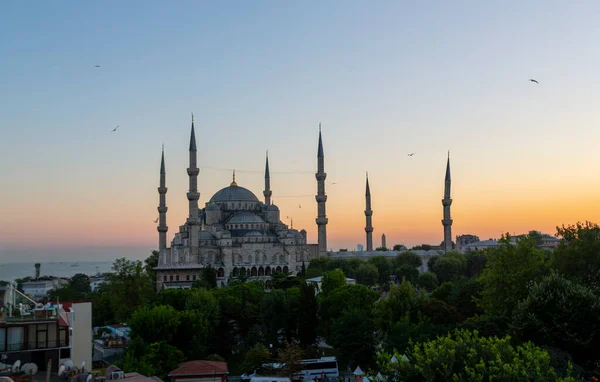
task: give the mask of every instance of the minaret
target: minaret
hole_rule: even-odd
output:
[[[365,212],[366,220],[366,225],[365,229],[366,235],[366,243],[367,251],[373,251],[372,234],[373,230],[372,221],[372,216],[373,212],[371,208],[371,197],[369,183],[368,178],[368,174],[367,172],[366,181],[366,208]]]
[[[199,169],[197,166],[197,154],[196,141],[194,127],[194,118],[192,113],[192,121],[190,142],[189,149],[189,166],[187,169],[187,173],[189,177],[189,191],[187,194],[187,198],[189,202],[189,215],[187,220],[190,255],[198,255],[199,235],[198,201],[200,196],[197,189],[197,177],[199,173]]]
[[[381,243],[382,248],[387,249],[386,235],[384,234],[382,234]]]
[[[451,194],[451,179],[450,170],[449,151],[448,153],[447,164],[445,178],[444,197],[442,201],[443,209],[443,217],[442,224],[444,228],[444,238],[443,249],[445,253],[446,253],[452,250],[452,236],[451,227],[453,222],[451,216],[450,207],[452,203]]]
[[[263,192],[263,194],[265,198],[265,205],[270,205],[271,203],[271,198],[272,192],[270,189],[270,176],[269,169],[268,154],[268,150],[266,156],[265,177],[265,189]]]
[[[323,256],[327,254],[327,243],[326,226],[328,222],[326,215],[326,203],[327,197],[325,193],[325,184],[326,174],[324,171],[324,157],[321,130],[321,124],[319,124],[318,160],[318,172],[315,174],[318,186],[318,192],[316,196],[316,200],[318,204],[318,216],[316,219],[316,223],[318,227],[318,242],[319,256]]]
[[[168,209],[166,205],[166,195],[167,191],[166,182],[166,175],[164,157],[164,145],[163,145],[161,158],[160,175],[160,185],[158,189],[159,197],[159,204],[158,208],[159,216],[159,224],[157,228],[159,235],[159,252],[167,247],[167,243],[166,234],[168,230],[168,226],[166,224],[166,214]]]

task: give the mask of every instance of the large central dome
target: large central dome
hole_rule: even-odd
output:
[[[250,202],[259,202],[258,198],[249,190],[243,187],[238,186],[233,182],[232,185],[228,187],[222,189],[213,195],[209,202],[209,203],[216,202],[243,201]]]

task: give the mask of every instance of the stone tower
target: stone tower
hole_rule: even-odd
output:
[[[315,174],[318,186],[318,192],[316,196],[316,200],[318,204],[318,216],[316,219],[316,223],[318,227],[318,246],[319,256],[323,256],[327,254],[327,243],[326,226],[328,222],[326,215],[326,203],[327,197],[325,193],[325,184],[326,174],[324,171],[324,157],[321,130],[321,124],[319,124],[318,158],[318,172]]]
[[[167,240],[166,235],[168,230],[168,226],[166,224],[166,214],[168,209],[166,205],[166,195],[167,191],[166,182],[166,175],[164,157],[164,145],[163,147],[161,156],[160,177],[160,184],[158,189],[159,197],[159,204],[158,208],[159,216],[159,224],[157,228],[159,235],[159,252],[167,247]]]
[[[266,156],[265,177],[265,189],[263,192],[263,194],[265,198],[265,205],[271,205],[271,200],[272,192],[270,188],[270,176],[269,169],[268,154],[268,150]]]
[[[384,234],[382,234],[381,240],[381,244],[382,248],[387,249],[386,235]]]
[[[451,227],[453,222],[451,218],[451,214],[450,207],[452,203],[451,194],[451,178],[450,171],[449,152],[448,155],[447,164],[445,177],[444,198],[442,199],[443,211],[443,217],[442,224],[444,228],[444,239],[443,246],[444,254],[452,250],[452,232]]]
[[[189,202],[189,215],[186,222],[188,229],[188,235],[190,251],[192,256],[198,255],[199,235],[199,226],[198,205],[199,193],[197,189],[197,177],[199,173],[199,169],[197,166],[197,151],[194,127],[194,119],[192,113],[192,121],[189,151],[189,166],[187,169],[187,173],[189,177],[189,191],[187,194],[187,198]]]
[[[366,210],[365,208],[366,224],[365,230],[366,234],[366,243],[367,251],[373,251],[372,234],[373,230],[372,221],[372,216],[373,212],[371,208],[371,197],[369,183],[368,178],[368,174],[367,172],[366,181]]]

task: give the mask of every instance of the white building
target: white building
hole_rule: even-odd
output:
[[[27,295],[31,297],[35,300],[39,300],[48,295],[49,290],[57,289],[63,286],[69,284],[67,280],[56,278],[45,278],[29,281],[22,284],[23,292]]]

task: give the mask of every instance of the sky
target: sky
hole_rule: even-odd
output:
[[[169,239],[186,220],[187,162],[191,114],[195,115],[198,149],[200,205],[231,182],[231,170],[236,168],[237,182],[262,198],[265,151],[269,151],[273,197],[285,222],[307,230],[309,243],[316,243],[316,156],[319,121],[322,125],[327,181],[328,246],[352,249],[365,242],[364,189],[368,170],[373,204],[374,243],[378,246],[383,232],[389,245],[439,244],[443,239],[441,203],[447,152],[451,154],[453,235],[472,233],[484,239],[536,229],[553,234],[557,225],[600,220],[600,161],[597,150],[599,138],[600,60],[600,4],[596,1],[431,1],[330,1],[178,2],[109,0],[100,2],[0,2],[0,257],[0,262],[29,261],[109,260],[122,256],[143,259],[159,244],[156,225],[161,144],[165,146]]]

